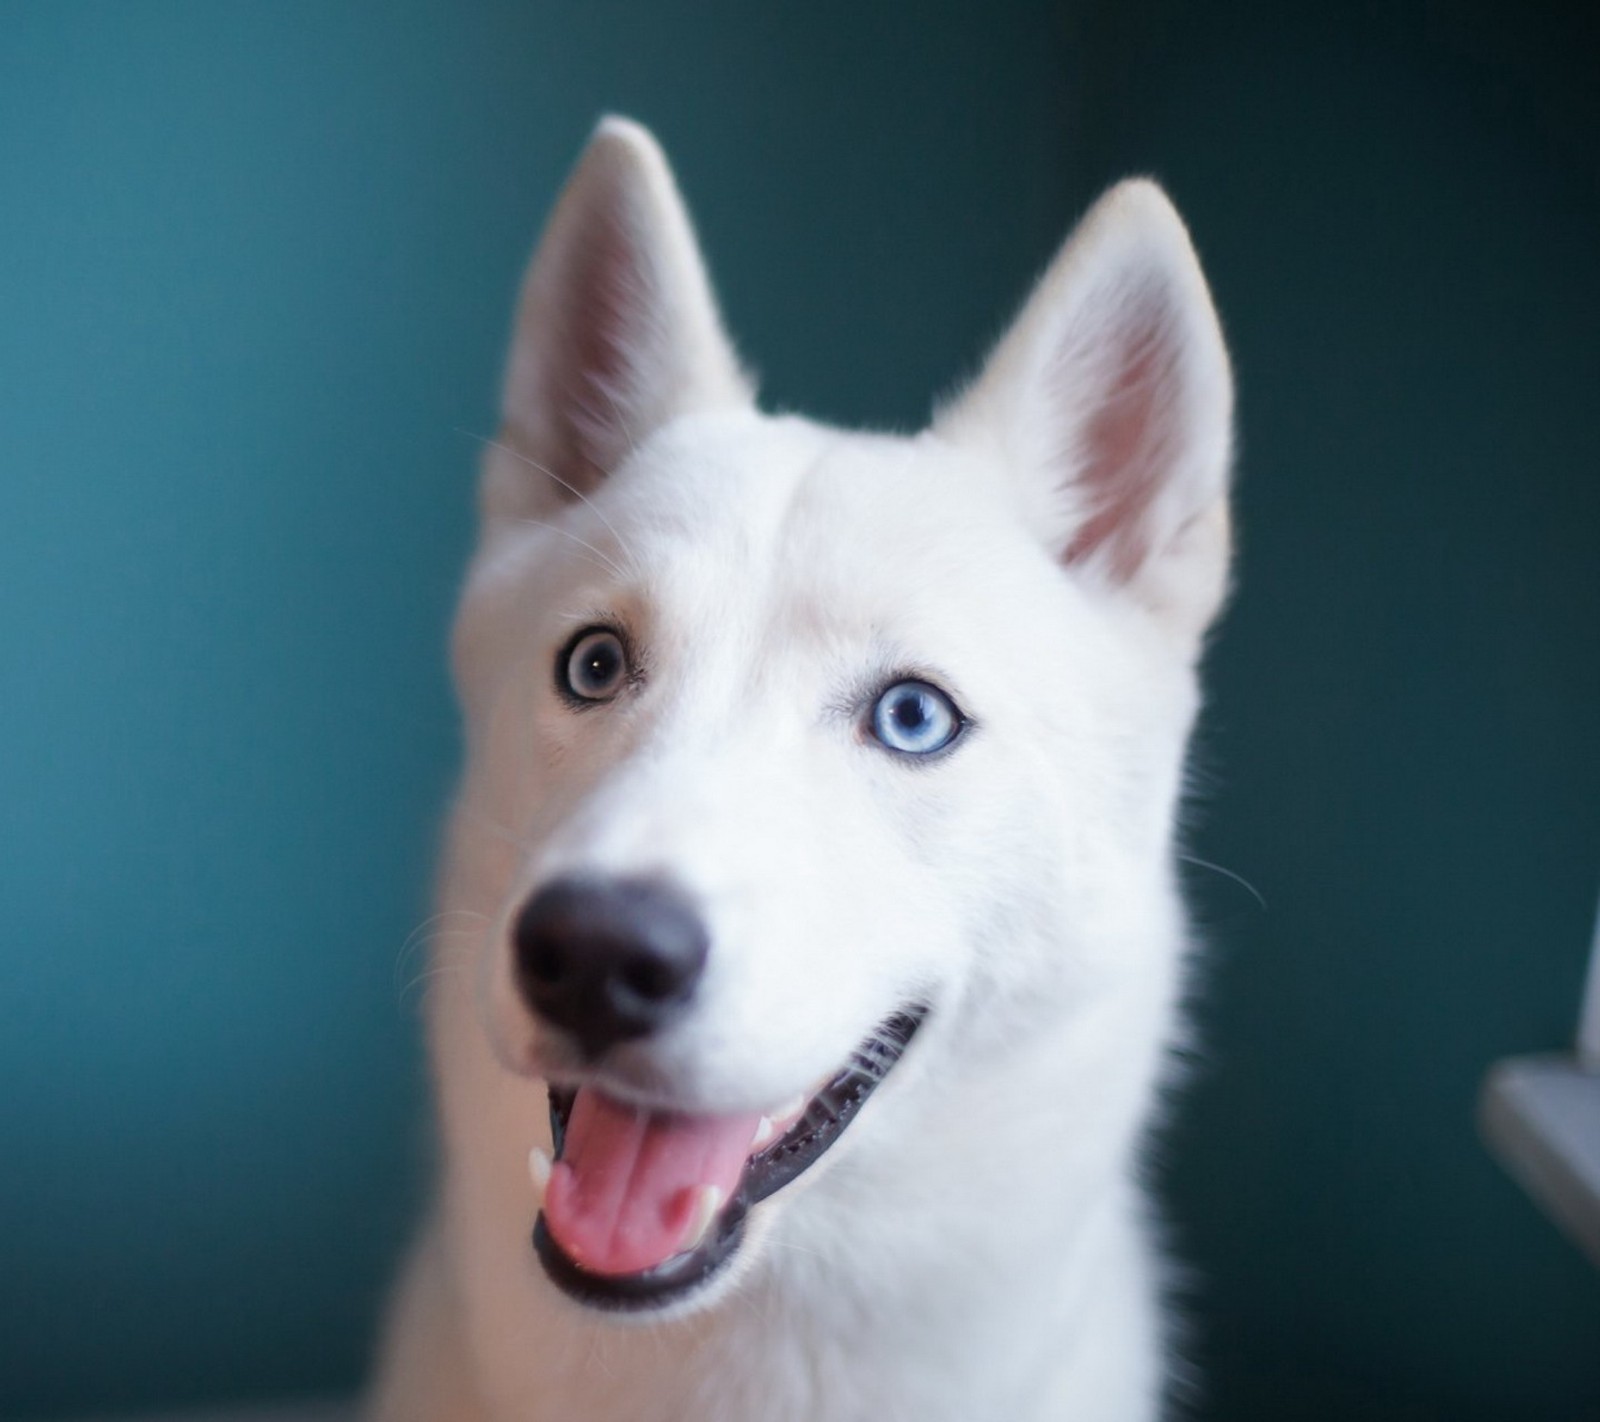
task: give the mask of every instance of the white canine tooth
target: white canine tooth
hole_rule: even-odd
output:
[[[680,1247],[680,1252],[686,1252],[695,1248],[704,1240],[723,1202],[723,1192],[717,1187],[709,1185],[698,1188],[696,1193],[694,1210],[687,1225]]]
[[[552,1168],[552,1159],[549,1153],[541,1147],[535,1146],[530,1151],[528,1158],[529,1172],[538,1200],[542,1203]]]
[[[775,1136],[776,1130],[773,1120],[770,1116],[763,1115],[758,1122],[752,1142],[752,1147],[759,1150],[767,1145]]]
[[[809,1099],[804,1093],[799,1093],[770,1114],[773,1121],[785,1121],[800,1114]]]

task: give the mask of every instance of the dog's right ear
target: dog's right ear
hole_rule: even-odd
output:
[[[490,449],[481,496],[488,521],[533,517],[589,492],[651,433],[677,415],[750,403],[753,394],[724,331],[688,214],[661,149],[646,128],[610,116],[602,121],[562,193],[524,280],[503,396],[501,447]]]

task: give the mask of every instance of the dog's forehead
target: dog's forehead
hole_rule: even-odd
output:
[[[937,616],[944,603],[1025,595],[1049,560],[1023,527],[1017,502],[1003,479],[928,436],[906,437],[845,432],[797,418],[739,415],[686,421],[644,449],[609,512],[629,546],[635,566],[652,570],[655,599],[732,611],[766,609],[787,618],[879,620],[887,614]]]

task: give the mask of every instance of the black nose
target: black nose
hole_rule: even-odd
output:
[[[635,879],[565,879],[546,885],[526,905],[517,918],[513,939],[517,982],[530,1008],[547,1021],[572,1035],[586,1056],[594,1057],[617,1043],[659,1030],[687,1005],[701,976],[708,952],[708,935],[698,915],[679,895],[657,882]]]

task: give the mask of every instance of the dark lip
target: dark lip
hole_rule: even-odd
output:
[[[548,1230],[542,1211],[535,1222],[532,1239],[535,1252],[549,1279],[572,1299],[594,1308],[616,1312],[655,1310],[679,1301],[721,1272],[738,1252],[750,1209],[799,1177],[830,1149],[901,1057],[927,1015],[927,1006],[915,1005],[891,1016],[853,1053],[849,1062],[811,1099],[801,1117],[783,1135],[747,1161],[739,1184],[702,1244],[649,1270],[622,1276],[603,1276],[586,1270],[561,1249]],[[554,1156],[560,1159],[576,1089],[550,1086],[549,1094]]]

